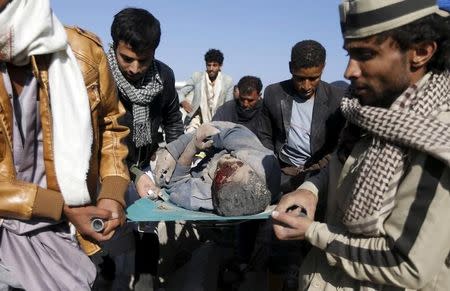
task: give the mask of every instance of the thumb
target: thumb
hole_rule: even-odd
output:
[[[112,218],[113,214],[111,211],[104,209],[98,207],[92,206],[94,208],[91,214],[94,217],[104,219],[104,220],[108,220]]]

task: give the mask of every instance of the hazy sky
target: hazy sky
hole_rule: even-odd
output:
[[[262,79],[264,86],[290,77],[288,66],[291,48],[296,42],[306,39],[318,40],[327,49],[327,63],[322,79],[330,82],[342,78],[347,58],[344,50],[340,31],[338,7],[339,0],[228,0],[224,1],[202,0],[186,0],[182,1],[166,0],[89,0],[66,1],[62,0],[51,0],[54,12],[63,23],[70,25],[76,25],[96,33],[102,40],[105,48],[111,42],[110,27],[114,14],[126,7],[137,7],[147,9],[161,22],[162,34],[161,42],[156,52],[156,58],[168,64],[174,71],[177,82],[185,80],[195,71],[204,70],[204,53],[210,48],[218,48],[225,54],[223,72],[232,76],[235,83],[244,75],[256,75]]]

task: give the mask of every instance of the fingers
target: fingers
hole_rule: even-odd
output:
[[[98,232],[86,233],[86,235],[90,237],[96,241],[99,242],[107,241],[108,240],[113,236],[114,232],[114,230],[107,235],[104,234],[104,232]]]
[[[93,206],[90,206],[89,213],[89,214],[91,217],[92,218],[100,218],[104,220],[106,220],[110,219],[111,215],[111,211]]]
[[[275,210],[281,213],[285,213],[288,209],[296,205],[299,206],[303,206],[296,203],[298,203],[296,197],[292,195],[288,194],[287,194],[283,196],[277,205],[276,209]]]
[[[279,212],[275,210],[275,211],[272,212],[272,218],[277,222],[284,226],[284,227],[293,228],[297,227],[299,216],[295,214],[291,213],[285,213]]]
[[[121,225],[121,220],[118,218],[114,219],[112,219],[107,221],[106,224],[106,226],[103,232],[102,231],[103,236],[104,236],[108,237],[111,233],[111,237],[113,233],[114,233],[115,229]]]
[[[110,217],[109,220],[104,221],[105,225],[104,229],[103,230],[99,232],[94,232],[96,233],[90,236],[95,239],[100,242],[100,241],[104,241],[108,240],[114,235],[116,228],[117,228],[124,224],[125,220],[124,216],[115,212],[113,212]]]
[[[185,102],[184,108],[187,113],[193,112],[191,111],[193,110],[191,104],[187,102]]]
[[[309,218],[303,217],[293,213],[284,213],[276,211],[272,211],[272,217],[274,220],[274,224],[273,228],[276,235],[279,239],[284,240],[294,240],[305,239],[305,234],[312,222]]]
[[[97,204],[98,208],[103,209],[107,209],[110,214],[105,220],[105,229],[103,230],[101,239],[106,240],[110,238],[113,234],[115,229],[120,226],[124,224],[125,220],[125,214],[122,205],[116,201],[111,199],[100,199]]]
[[[275,210],[279,211],[280,213],[284,213],[288,211],[288,209],[292,208],[296,206],[300,207],[305,209],[307,215],[310,219],[314,219],[317,201],[317,197],[311,192],[306,190],[301,189],[287,194],[282,197]]]
[[[113,230],[108,233],[109,234],[105,234],[105,231],[100,233],[96,233],[92,235],[90,235],[91,237],[92,238],[98,242],[104,242],[109,240],[110,239],[111,239],[115,232],[115,230]]]
[[[188,113],[192,112],[192,107],[190,103],[188,101],[184,100],[181,103],[182,106],[184,110]]]
[[[161,188],[157,187],[149,178],[148,182],[140,183],[138,182],[137,186],[136,184],[136,189],[140,197],[146,197],[150,196],[151,199],[155,199],[158,197],[158,193],[160,189]],[[141,181],[141,179],[138,180]]]

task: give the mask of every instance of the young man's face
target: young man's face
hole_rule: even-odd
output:
[[[351,85],[355,95],[359,100],[362,105],[367,105],[381,107],[389,107],[398,96],[411,85],[410,69],[408,60],[407,53],[401,52],[392,38],[388,38],[381,43],[376,43],[376,37],[375,36],[360,40],[350,40],[345,42],[344,49],[349,53],[349,61],[344,76],[351,81]]]
[[[240,94],[238,98],[239,100],[240,105],[245,109],[250,109],[254,107],[260,98],[260,96],[256,90],[254,90],[249,94]]]
[[[292,81],[294,85],[296,91],[302,96],[308,98],[315,96],[316,90],[320,82],[322,73],[325,65],[321,65],[321,66],[305,68],[300,68],[298,69],[291,66],[290,71],[292,75]]]
[[[154,50],[149,49],[147,53],[143,54],[137,54],[132,50],[131,46],[120,40],[116,49],[116,55],[117,61],[119,68],[123,75],[130,83],[134,83],[140,80],[145,74],[154,60]]]
[[[210,80],[213,81],[217,78],[218,74],[221,69],[221,65],[217,62],[207,62],[206,65],[206,71]]]

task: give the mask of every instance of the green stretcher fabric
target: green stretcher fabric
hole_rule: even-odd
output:
[[[220,216],[212,213],[188,210],[177,206],[170,202],[166,193],[162,193],[162,199],[154,200],[147,198],[141,198],[127,208],[127,216],[129,220],[137,222],[154,221],[224,221],[243,220],[266,219],[269,217],[274,208],[269,206],[264,212],[255,215],[237,216],[228,216],[230,217]]]

